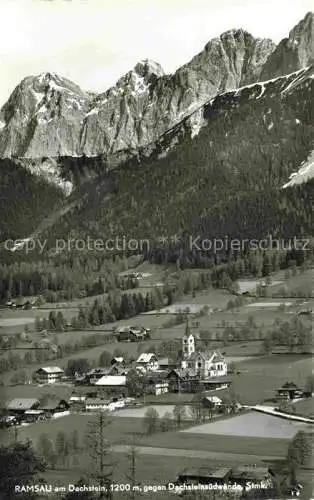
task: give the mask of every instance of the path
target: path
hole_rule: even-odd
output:
[[[243,408],[245,408],[253,410],[270,415],[276,416],[276,417],[294,421],[306,423],[310,424],[314,424],[314,419],[310,418],[283,412],[279,411],[276,411],[274,407],[265,406],[259,405],[252,406],[244,405]]]

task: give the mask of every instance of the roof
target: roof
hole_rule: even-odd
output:
[[[57,408],[61,402],[63,405],[64,403],[67,404],[67,402],[65,400],[61,399],[48,399],[47,401],[41,404],[40,404],[39,408],[43,410],[53,410]]]
[[[148,383],[156,383],[167,380],[167,375],[168,375],[167,371],[166,371],[160,370],[162,371],[153,372],[149,375],[148,380],[147,378]]]
[[[219,384],[226,383],[231,383],[231,378],[229,378],[226,376],[219,376],[217,377],[212,377],[202,380],[201,381],[201,382],[211,384],[211,383],[214,384],[221,383]]]
[[[205,360],[207,360],[215,363],[218,362],[225,362],[225,359],[223,355],[218,351],[200,351],[198,350],[191,354],[190,359],[196,358],[199,356],[200,356]]]
[[[295,384],[292,382],[286,382],[283,386],[278,389],[282,389],[289,390],[287,389],[294,390],[299,390],[299,387]]]
[[[165,358],[158,359],[159,365],[167,366],[171,365],[175,365],[175,362],[170,358],[165,357]]]
[[[119,357],[115,357],[111,360],[117,363],[122,363],[124,362],[124,358],[121,356]]]
[[[94,368],[88,372],[87,373],[88,376],[100,374],[100,375],[105,374],[107,374],[109,370],[111,370],[112,367],[97,367],[99,368]]]
[[[205,399],[212,403],[219,404],[223,403],[222,402],[222,400],[216,396],[208,396],[203,399]]]
[[[218,478],[224,479],[231,471],[231,467],[222,467],[215,469],[210,469],[206,467],[201,467],[199,468],[195,468],[187,469],[183,471],[179,474],[180,476],[199,477],[214,478],[212,479]]]
[[[265,467],[259,466],[260,467],[250,466],[241,466],[234,468],[232,471],[232,477],[235,478],[247,477],[248,475],[250,478],[259,479],[264,479],[264,478],[269,476],[270,474],[268,468],[269,467]]]
[[[108,386],[125,386],[126,384],[126,376],[115,376],[105,375],[98,379],[95,383],[95,385]]]
[[[15,398],[17,399],[13,399],[7,406],[7,410],[28,410],[32,409],[35,405],[39,405],[39,401],[38,399],[30,398]]]
[[[157,359],[156,355],[153,353],[142,353],[139,357],[136,362],[139,363],[149,363],[153,358]]]
[[[85,405],[109,405],[110,402],[108,400],[104,400],[100,398],[87,398],[85,402]]]
[[[122,326],[124,327],[120,327],[117,331],[119,333],[129,333],[130,329],[130,326]]]
[[[179,378],[183,380],[183,379],[187,379],[188,380],[192,378],[196,378],[196,374],[195,370],[189,369],[185,369],[179,368],[177,369],[173,369],[169,372],[168,373],[168,377],[174,374]]]
[[[59,367],[53,366],[51,367],[42,367],[38,369],[36,373],[42,371],[43,371],[48,374],[60,373],[64,373],[64,370]]]

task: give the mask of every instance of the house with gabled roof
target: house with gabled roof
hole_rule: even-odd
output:
[[[16,398],[12,400],[6,405],[7,412],[11,415],[23,415],[26,411],[38,409],[38,408],[40,404],[39,400],[34,398]]]
[[[46,417],[51,416],[52,416],[59,413],[63,413],[68,411],[70,407],[69,403],[66,400],[57,398],[43,398],[43,400],[40,404],[38,408],[38,409],[43,411]]]
[[[61,380],[61,379],[64,375],[64,370],[59,367],[54,366],[50,366],[48,367],[43,367],[38,369],[35,373],[35,378],[37,382],[41,384],[49,383],[54,383]]]
[[[294,382],[286,382],[282,387],[278,388],[276,392],[278,398],[286,400],[292,400],[296,399],[301,398],[303,397],[304,393]]]
[[[142,353],[139,357],[136,362],[136,368],[143,372],[150,371],[155,371],[159,369],[159,365],[157,356],[153,353]]]

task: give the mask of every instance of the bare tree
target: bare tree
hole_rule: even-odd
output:
[[[137,480],[137,460],[138,456],[137,447],[137,443],[135,433],[132,437],[132,442],[130,446],[128,455],[129,465],[129,471],[126,477],[130,486],[130,496],[131,500],[135,500],[139,496],[140,484]]]
[[[88,427],[84,437],[85,447],[90,460],[89,474],[99,485],[101,490],[98,498],[107,499],[112,499],[113,495],[111,488],[114,468],[115,466],[112,454],[112,447],[110,442],[105,436],[109,434],[107,429],[111,422],[108,417],[104,412],[99,412],[95,418],[88,423]]]

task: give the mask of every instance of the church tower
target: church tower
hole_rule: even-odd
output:
[[[183,369],[187,368],[187,362],[191,354],[195,352],[195,339],[193,335],[191,334],[188,320],[188,316],[186,319],[186,324],[185,333],[182,339],[182,361],[181,366]]]

